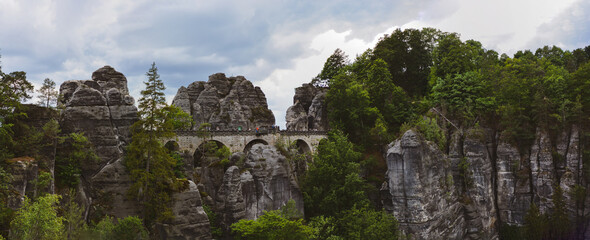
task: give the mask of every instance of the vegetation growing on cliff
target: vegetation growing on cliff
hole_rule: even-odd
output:
[[[427,140],[436,142],[443,151],[448,151],[451,136],[459,135],[459,141],[463,141],[471,131],[490,130],[497,144],[497,137],[517,146],[521,157],[529,155],[538,132],[548,133],[555,170],[564,160],[555,143],[562,132],[575,127],[580,129],[580,152],[585,172],[575,178],[575,186],[571,192],[565,192],[557,184],[552,193],[553,206],[542,214],[535,203],[538,199],[533,198],[528,213],[524,216],[525,228],[501,227],[501,236],[532,239],[569,237],[572,231],[582,232],[587,219],[584,201],[590,178],[590,47],[568,51],[549,45],[533,51],[519,51],[512,57],[485,48],[475,40],[462,41],[458,34],[426,28],[397,30],[381,39],[374,48],[351,60],[339,49],[324,63],[324,68],[311,83],[327,89],[328,118],[333,131],[328,139],[321,142],[306,174],[301,176],[306,218],[290,217],[279,211],[268,211],[256,221],[241,221],[233,226],[234,233],[246,239],[294,238],[299,239],[394,239],[400,237],[396,220],[378,207],[377,200],[367,198],[376,189],[366,181],[378,171],[386,171],[374,167],[379,159],[369,161],[369,156],[381,155],[383,146],[410,128],[421,131]],[[26,239],[30,233],[37,239],[46,234],[60,235],[65,224],[74,225],[103,239],[117,238],[130,233],[135,238],[147,238],[140,219],[136,217],[120,220],[117,226],[109,216],[95,225],[76,225],[77,220],[72,216],[81,213],[76,207],[58,209],[57,196],[44,194],[53,180],[49,170],[50,159],[43,156],[46,147],[62,149],[52,153],[55,160],[55,178],[58,188],[76,188],[80,180],[81,162],[95,161],[96,155],[87,150],[92,146],[82,134],[71,134],[67,140],[59,136],[59,126],[54,120],[39,129],[27,124],[21,102],[30,98],[31,86],[24,72],[4,73],[0,72],[0,183],[12,182],[8,159],[27,156],[39,159],[39,178],[35,181],[36,193],[16,212],[7,205],[13,193],[6,183],[0,185],[0,226],[3,236],[8,235],[8,227],[12,221],[12,237]],[[180,189],[181,157],[161,144],[160,139],[174,137],[173,131],[191,126],[191,120],[182,110],[166,105],[163,92],[164,87],[154,63],[147,74],[146,87],[139,102],[141,119],[132,127],[133,139],[127,149],[125,164],[134,182],[129,194],[143,205],[144,224],[149,227],[158,222],[166,222],[173,217],[170,207],[172,193]],[[469,163],[460,148],[459,177],[464,189],[472,187]],[[209,166],[228,167],[230,153],[228,149],[215,147],[206,148],[222,160]],[[55,92],[50,81],[46,81],[43,104],[49,107],[55,99]],[[253,117],[265,118],[272,115],[270,111],[252,108]],[[515,164],[526,179],[531,168],[523,161]],[[575,202],[574,213],[568,212],[568,193]],[[47,217],[46,225],[37,223],[31,215]],[[34,230],[24,231],[23,226]]]
[[[165,146],[161,143],[159,139],[175,137],[174,129],[191,126],[191,119],[187,114],[173,106],[167,106],[163,91],[165,87],[157,71],[154,62],[147,73],[148,79],[145,83],[146,89],[141,92],[142,96],[139,100],[139,110],[140,120],[132,125],[132,141],[128,147],[125,159],[125,165],[130,173],[133,184],[129,190],[130,196],[141,204],[143,208],[144,220],[149,228],[153,223],[171,220],[173,216],[170,206],[172,200],[170,195],[181,188],[182,184],[176,177],[174,169],[177,164],[177,159],[173,157]]]

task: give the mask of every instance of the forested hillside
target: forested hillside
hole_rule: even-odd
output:
[[[0,73],[0,239],[405,239],[584,239],[589,237],[590,159],[590,46],[566,51],[554,45],[519,51],[511,56],[485,48],[476,40],[462,40],[459,34],[426,28],[398,30],[380,39],[375,47],[353,58],[338,48],[327,60],[321,72],[299,91],[286,125],[311,131],[329,129],[328,137],[313,146],[314,153],[304,152],[296,143],[268,145],[260,142],[241,152],[232,152],[219,141],[208,141],[192,147],[192,152],[179,150],[176,142],[161,139],[180,139],[177,133],[191,131],[200,138],[212,140],[210,120],[225,130],[275,122],[261,90],[243,77],[227,77],[223,74],[213,74],[207,82],[195,82],[179,90],[173,105],[167,105],[163,93],[165,80],[161,80],[154,62],[148,70],[144,89],[137,105],[129,93],[125,76],[108,66],[98,69],[89,80],[66,81],[57,92],[53,80],[46,79],[42,89],[35,90],[23,72]],[[26,104],[34,90],[40,93],[39,105]]]

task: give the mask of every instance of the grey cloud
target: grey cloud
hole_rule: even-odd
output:
[[[586,1],[578,1],[550,22],[541,25],[537,30],[536,37],[526,45],[531,49],[535,49],[547,45],[561,45],[560,47],[570,50],[590,45],[590,23],[590,2]]]

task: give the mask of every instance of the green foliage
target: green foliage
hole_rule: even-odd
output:
[[[37,177],[37,178],[32,181],[32,185],[34,186],[34,191],[33,200],[38,196],[42,196],[47,193],[48,193],[49,187],[53,179],[52,178],[51,173],[43,171],[40,171],[38,176]]]
[[[417,97],[424,96],[428,91],[428,78],[432,61],[432,53],[436,40],[446,34],[435,29],[429,28],[425,28],[421,30],[415,29],[396,29],[391,35],[387,35],[380,40],[375,47],[374,54],[374,59],[383,59],[387,64],[388,69],[394,84],[405,90],[410,96]]]
[[[28,94],[34,90],[33,85],[27,81],[26,77],[26,73],[21,71],[15,72],[8,74],[3,73],[0,68],[0,122],[4,122],[5,118],[6,119],[14,116],[14,110],[21,107],[21,102],[31,98],[32,97]]]
[[[408,129],[414,129],[421,133],[425,138],[426,140],[431,141],[437,144],[440,150],[445,150],[447,142],[446,135],[443,129],[438,125],[436,116],[429,117],[425,116],[419,118],[413,123],[405,123],[400,129],[400,134],[404,134]]]
[[[193,126],[194,122],[190,115],[178,107],[173,105],[169,106],[162,107],[163,121],[164,123],[159,127],[170,130],[188,130]]]
[[[345,132],[354,143],[366,148],[372,148],[389,141],[397,132],[400,126],[412,116],[413,107],[407,94],[403,89],[395,85],[392,75],[388,69],[388,62],[374,56],[373,52],[369,50],[356,58],[353,63],[342,68],[340,72],[331,78],[326,100],[328,108],[328,119],[332,128]]]
[[[525,239],[523,236],[523,227],[513,225],[509,225],[505,223],[500,226],[499,234],[499,238],[503,240],[518,240]],[[536,238],[525,238],[527,239],[531,239],[532,240]]]
[[[281,217],[291,220],[301,219],[303,218],[303,214],[297,209],[296,202],[292,199],[291,199],[280,209],[280,213]]]
[[[176,163],[174,166],[174,174],[176,177],[177,178],[185,178],[184,169],[184,161],[181,155],[177,152],[173,152],[175,151],[169,153]]]
[[[10,227],[10,222],[13,218],[14,212],[11,208],[8,207],[8,200],[15,194],[12,190],[12,185],[11,185],[13,178],[11,174],[5,170],[1,163],[0,166],[0,184],[0,201],[0,235],[8,236],[8,230]]]
[[[531,240],[544,239],[548,238],[549,234],[548,229],[549,231],[549,222],[546,215],[541,214],[536,204],[532,203],[530,207],[525,216],[524,220],[525,222],[524,231],[526,238]]]
[[[563,191],[559,185],[554,186],[554,190],[552,198],[554,206],[549,217],[551,223],[550,232],[552,239],[566,239],[571,230],[570,219],[569,221],[567,206],[563,195]]]
[[[217,215],[211,208],[209,205],[203,204],[203,208],[208,217],[210,225],[210,231],[213,238],[216,239],[220,238],[223,236],[223,232],[220,226],[220,220]]]
[[[103,240],[110,240],[112,232],[115,226],[114,221],[113,223],[113,218],[108,216],[106,216],[99,222],[90,230],[88,235],[95,237],[92,239]]]
[[[400,238],[397,220],[390,214],[383,211],[379,211],[366,207],[356,207],[343,212],[334,217],[317,216],[311,219],[309,226],[314,228],[314,233],[311,239],[331,239],[333,240],[340,239],[399,239]]]
[[[38,104],[42,106],[49,107],[53,106],[57,103],[57,99],[59,94],[57,90],[55,89],[56,87],[56,83],[52,80],[48,78],[45,78],[43,84],[40,89],[37,90],[37,93],[39,93],[39,100]]]
[[[471,166],[470,162],[468,162],[466,157],[462,157],[458,165],[459,169],[459,174],[463,181],[464,189],[472,187],[474,183],[473,180],[473,174],[471,170],[470,171]]]
[[[326,87],[330,86],[331,81],[340,71],[342,69],[348,64],[348,57],[341,49],[337,48],[331,56],[327,59],[321,72],[317,76],[313,78],[311,82],[314,86],[319,87]]]
[[[305,211],[308,217],[312,217],[321,215],[330,216],[334,216],[341,211],[350,209],[356,204],[362,204],[368,202],[365,192],[367,186],[363,179],[359,176],[360,170],[359,163],[361,159],[361,153],[354,151],[354,146],[346,138],[342,132],[334,131],[330,133],[328,138],[321,141],[317,148],[317,153],[314,158],[304,179],[303,189]]]
[[[115,224],[114,219],[106,215],[103,219],[94,226],[89,229],[84,236],[83,239],[101,240],[129,240],[127,239],[145,240],[149,239],[148,232],[143,225],[141,219],[135,216],[129,216],[122,219],[119,219],[117,224]]]
[[[160,79],[154,62],[147,73],[148,79],[145,83],[146,89],[141,91],[142,96],[139,100],[139,114],[141,118],[132,125],[132,141],[127,148],[125,159],[125,165],[130,174],[133,183],[128,192],[130,197],[140,202],[143,207],[144,218],[147,227],[156,221],[160,222],[170,220],[173,216],[172,211],[169,206],[171,202],[171,194],[183,185],[176,178],[174,169],[178,161],[170,155],[168,150],[159,140],[163,138],[170,138],[174,136],[175,127],[188,125],[191,121],[183,121],[185,114],[173,107],[168,107],[165,101],[163,90],[166,88]]]
[[[70,133],[63,143],[59,148],[60,150],[56,156],[55,162],[56,174],[56,182],[58,187],[62,187],[75,188],[79,183],[82,172],[81,168],[83,164],[93,164],[99,161],[99,158],[93,150],[93,147],[89,140],[85,137],[83,133]]]
[[[326,100],[328,105],[328,117],[330,120],[330,126],[337,129],[347,132],[352,141],[358,143],[364,143],[367,137],[367,134],[374,125],[375,120],[379,117],[379,110],[371,104],[371,100],[368,92],[361,83],[356,82],[353,75],[343,73],[336,76],[332,81],[328,91]]]
[[[290,220],[282,216],[279,210],[265,212],[256,220],[241,220],[231,225],[232,232],[236,234],[237,239],[245,239],[270,240],[274,239],[293,240],[301,240],[310,239],[310,237],[313,233],[314,229],[303,224],[303,219],[294,220]]]
[[[33,240],[54,239],[61,239],[64,230],[63,217],[58,217],[57,212],[57,204],[60,198],[58,195],[50,194],[38,198],[34,203],[26,197],[22,207],[18,210],[14,219],[11,223],[11,230],[9,239],[29,239]]]
[[[64,234],[67,239],[81,239],[84,235],[87,230],[87,226],[84,217],[84,209],[78,205],[75,201],[75,190],[70,190],[69,194],[68,199],[65,206],[63,215],[65,224],[65,230]]]
[[[148,233],[143,225],[142,220],[138,217],[134,216],[130,216],[122,219],[118,221],[118,225],[117,223],[112,230],[112,239],[116,240],[137,239],[148,239]]]
[[[397,221],[393,215],[383,211],[376,211],[372,209],[364,207],[359,208],[355,206],[354,208],[344,212],[341,217],[337,220],[337,224],[336,228],[339,236],[345,239],[389,239],[393,240],[399,238],[399,233]]]
[[[436,105],[440,105],[444,111],[448,113],[447,117],[454,119],[462,126],[467,125],[472,127],[475,123],[466,124],[467,122],[474,119],[483,113],[492,109],[495,105],[494,97],[488,96],[488,92],[480,74],[474,70],[466,73],[448,74],[441,78],[437,78],[436,83],[433,87],[431,96]]]

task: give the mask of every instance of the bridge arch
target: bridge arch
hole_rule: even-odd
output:
[[[254,139],[249,142],[248,142],[244,148],[243,152],[245,153],[249,152],[252,147],[256,144],[261,144],[268,145],[270,144],[266,141],[262,139]]]
[[[298,153],[303,154],[311,154],[312,152],[310,145],[305,141],[301,139],[298,139],[294,141],[294,145],[295,145],[298,151]]]
[[[195,167],[203,167],[207,166],[211,163],[207,161],[205,161],[207,157],[215,157],[217,153],[217,152],[220,148],[227,147],[225,144],[220,141],[214,140],[207,140],[205,141],[204,141],[198,146],[193,155],[193,162]]]
[[[164,146],[169,152],[179,151],[180,149],[179,145],[176,141],[172,140],[171,140],[167,142],[166,143]]]

